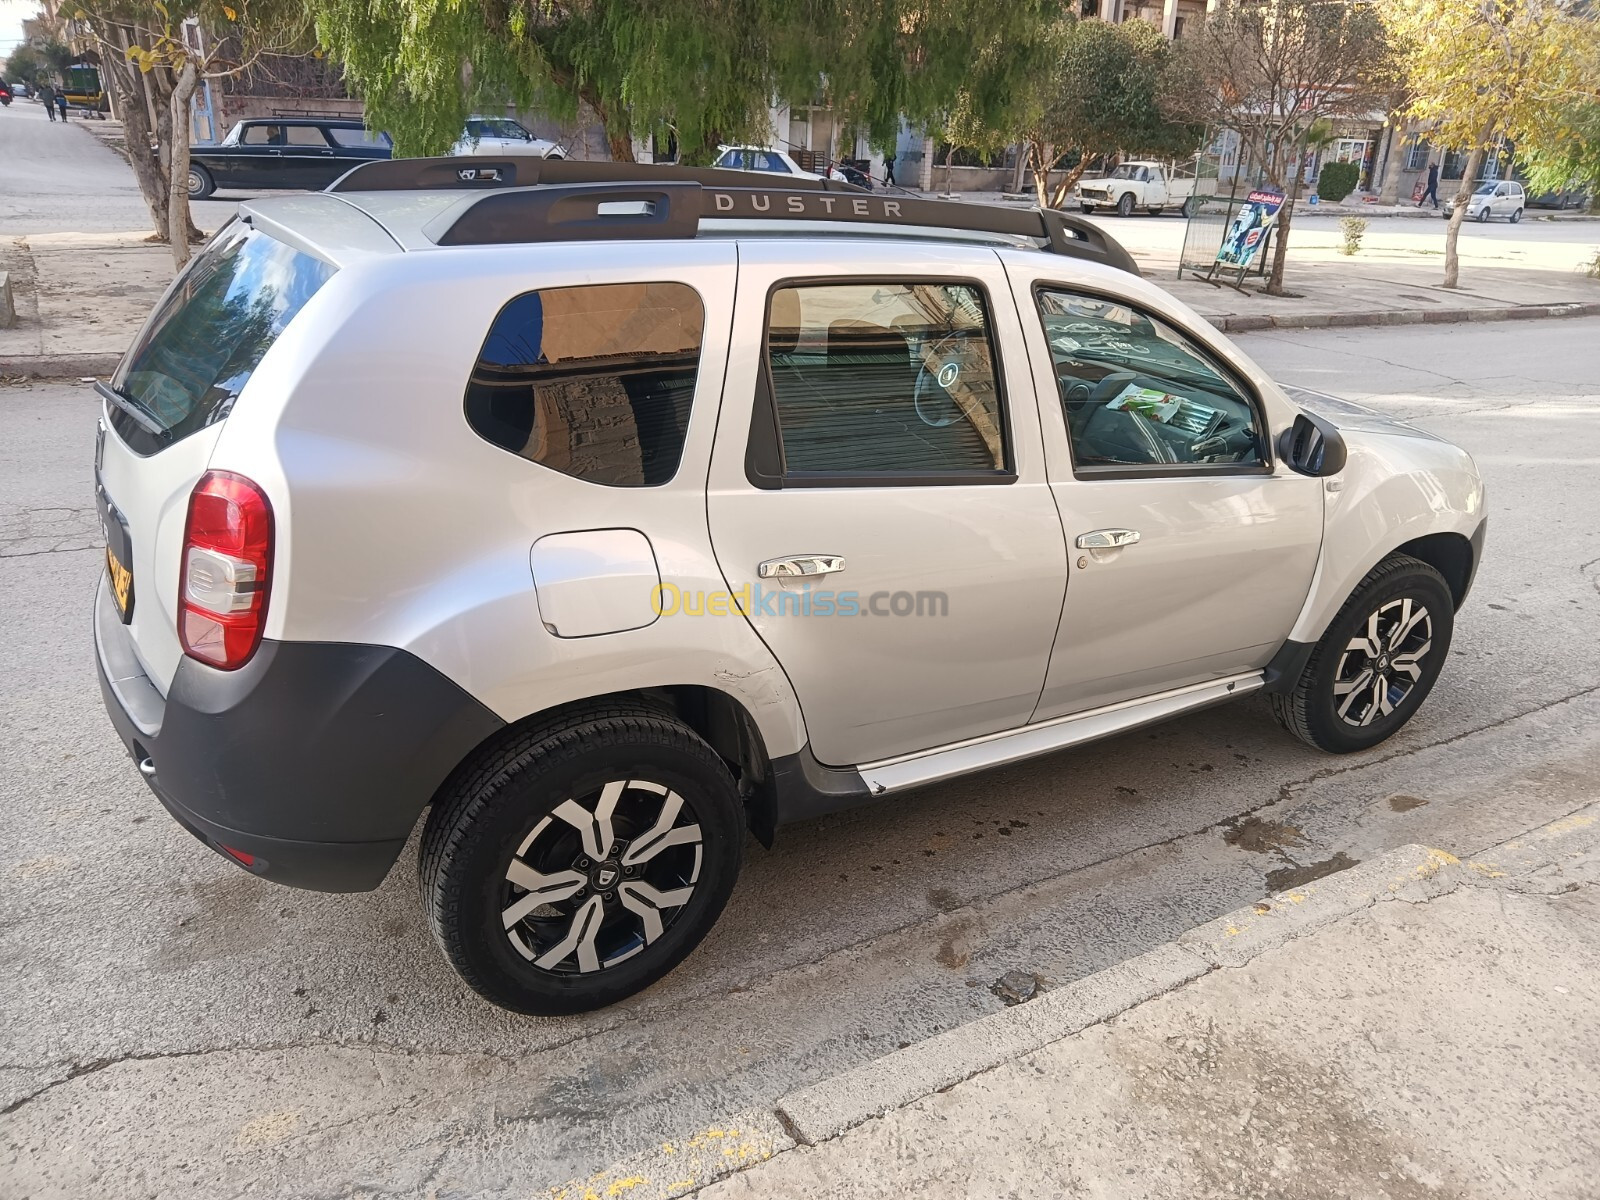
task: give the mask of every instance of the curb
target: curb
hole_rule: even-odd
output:
[[[57,354],[0,356],[0,376],[20,375],[43,379],[80,378],[90,376],[108,376],[114,372],[122,357],[122,353],[100,353],[96,354]]]
[[[1448,852],[1417,844],[1406,845],[1354,867],[1217,918],[1143,954],[1039,996],[783,1096],[769,1109],[751,1109],[716,1126],[626,1159],[603,1171],[548,1189],[547,1200],[593,1200],[625,1196],[629,1200],[665,1200],[682,1197],[782,1153],[828,1141],[857,1126],[1103,1022],[1223,967],[1239,966],[1264,953],[1384,900],[1421,901],[1445,894],[1469,880],[1519,874],[1551,860],[1550,841],[1583,828],[1600,838],[1600,803],[1493,850],[1496,860],[1463,863]]]
[[[1354,312],[1288,314],[1244,314],[1207,316],[1208,320],[1218,329],[1232,333],[1277,329],[1300,329],[1468,323],[1593,316],[1600,315],[1600,302],[1571,302],[1560,304],[1507,306],[1464,309],[1419,310],[1415,309]]]

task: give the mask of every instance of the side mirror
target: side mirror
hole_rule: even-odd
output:
[[[1278,439],[1278,452],[1287,465],[1296,472],[1313,477],[1327,477],[1338,473],[1346,465],[1348,454],[1346,444],[1338,430],[1333,424],[1320,417],[1302,412]]]

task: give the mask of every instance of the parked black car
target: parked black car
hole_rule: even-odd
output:
[[[187,188],[192,200],[204,199],[220,188],[255,190],[278,189],[321,189],[358,164],[392,157],[392,142],[386,133],[369,131],[360,120],[295,117],[244,120],[236,124],[217,146],[193,148]]]

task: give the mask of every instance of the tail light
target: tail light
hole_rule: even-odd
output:
[[[261,641],[269,589],[273,535],[271,506],[263,492],[249,479],[229,472],[209,471],[199,480],[189,500],[182,553],[178,622],[180,640],[186,655],[225,670],[238,669],[250,659]]]

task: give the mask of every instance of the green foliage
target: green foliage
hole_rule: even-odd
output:
[[[1017,110],[1037,31],[1058,14],[1061,0],[1024,0],[982,7],[959,0],[611,0],[578,0],[560,5],[542,0],[307,0],[323,42],[344,65],[347,77],[366,101],[371,123],[392,133],[402,154],[440,153],[458,138],[466,116],[510,104],[570,120],[583,102],[604,122],[614,155],[626,157],[631,137],[671,129],[688,159],[705,159],[719,143],[763,136],[771,101],[830,103],[881,146],[893,145],[901,117],[984,137]]]
[[[1339,219],[1343,240],[1341,251],[1344,255],[1353,256],[1359,251],[1362,239],[1367,228],[1367,223],[1364,218],[1356,216],[1346,216]]]
[[[1076,149],[1084,160],[1117,153],[1150,158],[1185,157],[1193,153],[1203,135],[1203,125],[1171,118],[1161,104],[1165,81],[1172,59],[1172,46],[1153,25],[1135,19],[1119,25],[1095,20],[1068,23],[1059,38],[1060,56],[1032,135],[1037,142]]]
[[[1359,168],[1356,164],[1347,162],[1329,162],[1322,167],[1317,183],[1317,191],[1320,199],[1336,204],[1346,198],[1355,188],[1359,179]]]
[[[47,80],[58,80],[63,69],[75,60],[75,56],[69,47],[58,41],[49,41],[39,51],[26,44],[19,45],[7,58],[3,70],[3,79],[10,81],[21,81],[36,85]]]
[[[1592,195],[1600,195],[1600,99],[1574,101],[1563,107],[1559,115],[1556,136],[1519,154],[1526,171],[1529,189],[1534,192],[1588,189]]]

